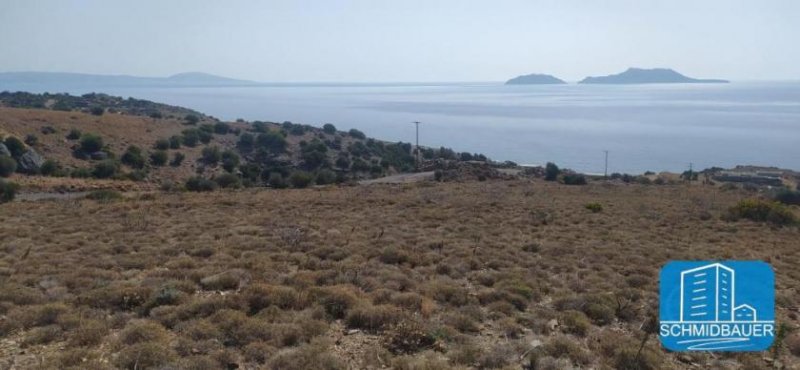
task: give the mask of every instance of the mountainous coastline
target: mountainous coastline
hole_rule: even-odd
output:
[[[513,78],[509,80],[504,84],[509,85],[524,85],[547,84],[566,84],[566,82],[562,80],[551,75],[543,74],[529,74],[527,75],[523,75]]]
[[[259,82],[235,79],[198,72],[181,73],[166,77],[144,77],[125,75],[105,75],[57,72],[6,72],[0,74],[0,91],[3,85],[10,85],[14,86],[25,85],[66,86],[90,86],[94,88],[110,86],[121,87],[211,87],[234,86],[252,86],[259,85]]]
[[[662,83],[727,83],[730,81],[718,79],[697,79],[688,77],[671,69],[663,68],[646,69],[638,68],[630,68],[622,73],[604,76],[590,77],[585,78],[578,83],[583,84],[639,84]]]

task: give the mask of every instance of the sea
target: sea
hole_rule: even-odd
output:
[[[727,84],[567,85],[510,85],[488,83],[392,83],[358,84],[338,83],[274,84],[250,87],[159,88],[141,87],[44,86],[40,85],[0,86],[0,90],[81,94],[95,92],[144,99],[191,108],[225,120],[237,119],[301,123],[317,126],[332,122],[339,130],[359,129],[374,138],[394,142],[416,142],[415,122],[419,122],[419,145],[434,147],[449,147],[460,152],[481,153],[496,161],[513,161],[520,164],[539,165],[549,162],[586,173],[602,174],[607,169],[608,173],[681,172],[691,168],[698,170],[714,166],[728,168],[738,165],[774,166],[800,171],[800,82],[734,82]]]

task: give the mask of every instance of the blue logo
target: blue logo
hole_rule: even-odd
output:
[[[767,263],[759,261],[671,261],[662,268],[660,276],[660,316],[659,335],[663,345],[671,351],[760,351],[767,350],[773,342],[775,333],[775,287],[773,270]]]

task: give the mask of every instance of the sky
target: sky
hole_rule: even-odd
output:
[[[483,0],[252,0],[149,0],[127,1],[101,0],[0,0],[0,71],[42,71],[161,76],[194,71],[265,82],[394,82],[501,81],[525,73],[548,73],[572,82],[587,76],[617,73],[629,67],[669,67],[692,77],[740,80],[800,80],[800,0],[594,0]]]

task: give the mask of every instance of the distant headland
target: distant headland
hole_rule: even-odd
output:
[[[523,75],[513,78],[509,80],[504,84],[509,85],[520,85],[543,84],[566,84],[566,82],[562,80],[551,75],[543,74],[529,74],[527,75]]]
[[[586,77],[578,83],[583,84],[640,84],[663,83],[727,83],[730,81],[718,79],[697,79],[688,77],[671,69],[663,68],[646,69],[638,68],[630,68],[621,73],[606,76],[590,77]]]

